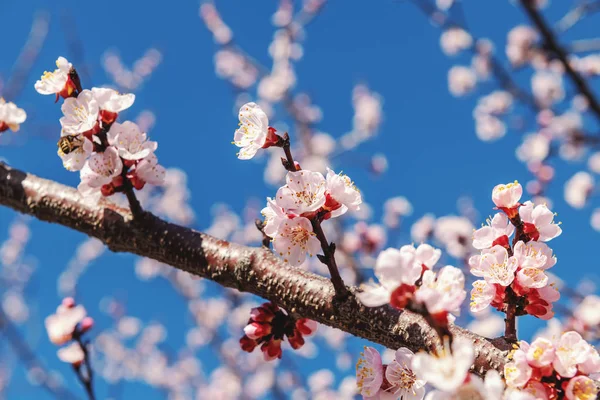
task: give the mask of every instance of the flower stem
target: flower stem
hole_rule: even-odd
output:
[[[505,322],[505,333],[504,335],[506,340],[512,342],[517,342],[516,319],[516,305],[512,303],[508,303],[507,308]]]
[[[73,365],[73,367],[79,380],[84,387],[88,396],[88,400],[95,400],[95,395],[93,389],[93,370],[91,364],[89,352],[86,344],[82,340],[80,336],[76,336],[75,339],[79,345],[84,354],[84,361],[86,368],[86,376],[83,375],[81,365]]]
[[[126,196],[130,207],[130,210],[134,219],[138,218],[142,216],[144,212],[139,201],[136,196],[134,190],[133,185],[127,177],[127,173],[130,168],[125,168],[125,164],[122,171],[121,176],[123,180],[123,192]]]
[[[144,212],[139,201],[136,196],[131,185],[127,185],[124,191],[125,194],[129,203],[130,209],[132,214],[134,218],[139,218]]]
[[[323,255],[317,255],[320,261],[328,267],[333,285],[338,299],[343,299],[347,297],[349,293],[340,275],[334,255],[335,251],[335,243],[328,243],[328,242],[322,228],[318,217],[311,220],[313,230],[320,242],[323,251]]]
[[[256,219],[255,221],[255,225],[260,232],[262,233],[263,237],[262,242],[262,246],[268,249],[270,248],[271,238],[264,232],[264,228],[265,224],[261,219]]]
[[[281,146],[283,149],[286,157],[284,160],[282,157],[282,162],[286,170],[294,172],[298,170],[295,163],[291,152],[290,145],[290,138],[288,133],[286,132],[282,138],[283,142]]]
[[[449,345],[452,346],[453,341],[453,337],[452,333],[449,328],[448,323],[446,318],[442,321],[436,318],[429,312],[424,304],[415,302],[413,298],[413,301],[410,301],[406,309],[422,316],[430,327],[436,332],[440,340],[440,344],[443,346],[447,339]]]

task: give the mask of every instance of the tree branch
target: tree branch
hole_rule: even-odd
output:
[[[357,287],[349,288],[350,294],[344,300],[336,298],[333,286],[327,278],[290,266],[264,248],[252,248],[220,240],[200,232],[164,221],[147,212],[134,220],[130,211],[103,200],[98,203],[84,199],[76,189],[17,170],[0,163],[0,204],[45,221],[60,224],[99,239],[115,252],[127,252],[151,258],[198,276],[212,280],[224,286],[255,294],[276,303],[298,317],[308,318],[393,349],[406,347],[414,351],[435,349],[440,345],[436,334],[421,317],[408,311],[401,312],[388,306],[373,308],[364,307],[356,297]],[[489,340],[456,326],[450,326],[454,337],[465,337],[473,342],[476,356],[474,371],[481,374],[490,369],[502,370],[509,345],[503,338]]]
[[[591,109],[600,122],[600,104],[586,81],[571,65],[568,58],[568,54],[559,43],[552,31],[537,8],[534,0],[521,0],[521,3],[531,21],[532,21],[540,32],[544,40],[544,44],[548,51],[554,54],[562,64],[567,74],[581,95],[585,97],[588,102]]]

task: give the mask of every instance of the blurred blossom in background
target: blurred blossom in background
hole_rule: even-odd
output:
[[[225,1],[175,2],[150,8],[133,1],[105,0],[100,8],[90,3],[5,0],[0,6],[5,37],[0,65],[0,93],[28,113],[18,132],[0,135],[0,159],[19,169],[75,187],[79,176],[65,171],[55,154],[59,131],[53,99],[37,95],[33,87],[41,71],[52,69],[59,54],[75,64],[85,87],[104,86],[136,95],[135,106],[121,113],[160,144],[161,164],[167,168],[164,186],[138,191],[143,206],[161,217],[237,243],[259,246],[263,236],[254,225],[268,197],[285,181],[280,149],[262,149],[250,162],[238,162],[231,141],[240,105],[251,101],[259,104],[278,133],[290,132],[294,156],[303,168],[326,173],[326,167],[349,174],[363,197],[362,207],[323,227],[328,238],[338,244],[337,262],[345,282],[354,285],[372,278],[376,257],[383,248],[428,242],[443,250],[441,265],[463,266],[473,252],[472,231],[493,212],[489,196],[496,183],[518,179],[536,204],[550,204],[565,234],[551,244],[560,261],[553,270],[563,291],[562,308],[569,311],[562,322],[523,318],[518,325],[521,338],[528,339],[538,330],[567,326],[597,338],[597,294],[598,266],[592,253],[600,237],[598,125],[585,98],[577,95],[562,66],[537,48],[539,36],[513,2],[433,1],[424,10],[406,2],[330,2],[323,0],[234,3]],[[352,399],[356,394],[354,363],[367,342],[323,325],[297,352],[285,347],[282,359],[267,364],[260,351],[245,354],[237,343],[252,310],[264,300],[228,290],[152,260],[107,251],[102,243],[65,228],[26,218],[0,207],[0,321],[8,321],[36,357],[29,367],[7,339],[0,342],[0,398],[51,399],[59,386],[81,395],[70,365],[57,361],[56,348],[48,341],[42,322],[67,295],[74,298],[95,321],[89,333],[99,398],[190,399]],[[465,307],[457,322],[486,337],[501,335],[503,318],[489,309],[471,315]],[[600,54],[587,50],[570,58],[574,67],[599,94]],[[560,35],[565,42],[597,35],[597,19],[590,17]],[[550,21],[559,21],[574,3],[554,1],[543,11]],[[495,79],[497,62],[525,94]],[[301,267],[327,276],[327,268],[311,257]],[[389,362],[395,355],[388,351],[382,355]],[[123,197],[110,200],[127,205]]]

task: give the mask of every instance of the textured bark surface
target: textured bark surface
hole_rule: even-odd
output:
[[[361,305],[355,295],[357,288],[349,288],[351,294],[343,300],[336,300],[333,287],[329,279],[288,265],[264,248],[253,248],[223,241],[197,231],[166,222],[149,213],[133,220],[130,212],[102,200],[98,203],[85,200],[76,189],[22,172],[0,163],[0,203],[22,213],[31,215],[41,220],[60,224],[101,240],[114,252],[128,252],[151,258],[200,277],[212,280],[224,286],[255,294],[272,301],[298,316],[309,318],[393,349],[405,346],[413,351],[434,349],[438,344],[436,336],[420,316],[407,311],[401,312],[390,307],[367,308]],[[479,375],[492,368],[502,371],[508,346],[502,339],[491,341],[454,325],[451,329],[455,337],[466,337],[474,343],[476,358],[474,369]]]

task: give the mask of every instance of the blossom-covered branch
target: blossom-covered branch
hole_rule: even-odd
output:
[[[146,212],[142,218],[134,220],[130,211],[116,206],[104,199],[98,202],[86,200],[77,190],[52,181],[46,180],[0,164],[0,204],[42,220],[63,225],[99,239],[115,252],[128,252],[151,258],[198,276],[210,279],[224,286],[255,294],[275,302],[296,316],[311,319],[394,349],[406,347],[413,351],[433,349],[439,346],[437,335],[420,316],[407,311],[401,312],[387,306],[370,308],[362,305],[356,297],[357,288],[349,288],[351,294],[343,300],[336,300],[334,288],[328,279],[289,265],[264,248],[252,248],[223,241],[197,231],[166,222]],[[475,348],[474,370],[481,374],[490,369],[502,370],[508,347],[503,339],[492,341],[450,324],[454,338],[466,338]]]

